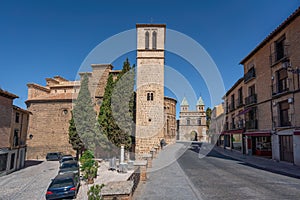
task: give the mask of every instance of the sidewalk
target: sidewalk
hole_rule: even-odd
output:
[[[268,171],[275,173],[284,175],[300,179],[300,166],[296,166],[291,163],[283,162],[279,162],[271,159],[255,156],[250,156],[234,151],[215,146],[213,149],[219,153],[224,154],[222,155],[228,156],[232,158],[246,163],[251,166]]]
[[[147,182],[140,182],[138,187],[133,196],[133,199],[138,200],[158,200],[156,199],[165,200],[169,199],[178,200],[189,200],[202,199],[200,195],[188,178],[182,170],[177,162],[177,158],[178,158],[185,152],[189,145],[180,143],[177,143],[166,146],[159,154],[158,157],[153,160],[153,167],[147,170]]]

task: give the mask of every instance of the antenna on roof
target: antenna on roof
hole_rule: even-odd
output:
[[[153,21],[153,17],[150,18],[150,22],[152,25]]]

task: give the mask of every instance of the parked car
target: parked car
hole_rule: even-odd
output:
[[[48,188],[45,196],[47,200],[59,199],[66,198],[73,198],[75,199],[77,195],[79,187],[80,187],[80,180],[78,175],[70,172],[69,173],[61,174],[57,175],[51,182]]]
[[[47,152],[46,159],[48,161],[57,161],[61,159],[62,155],[60,152],[49,152],[48,154]]]
[[[66,161],[75,161],[74,157],[71,155],[63,155],[59,161],[61,164]]]
[[[79,175],[79,165],[77,161],[71,160],[72,161],[68,161],[62,162],[62,163],[59,169],[59,174],[63,174],[65,173],[72,172],[78,175]]]

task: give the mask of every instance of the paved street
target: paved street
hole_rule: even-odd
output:
[[[37,162],[32,162],[32,166],[29,166],[24,169],[15,172],[5,176],[0,177],[0,200],[26,200],[41,199],[45,199],[45,195],[46,191],[51,179],[55,177],[58,171],[59,163],[56,161],[46,161],[42,162],[36,161]]]
[[[300,180],[259,169],[252,167],[245,163],[223,155],[215,151],[214,150],[205,157],[199,160],[198,150],[187,150],[184,154],[178,161],[178,162],[186,174],[194,185],[200,192],[202,199],[221,199],[225,200],[238,199],[255,199],[259,200],[288,199],[294,200],[300,198]]]
[[[161,152],[157,159],[153,162],[154,169],[150,170],[148,181],[139,187],[134,197],[136,199],[145,199],[149,200],[153,199],[195,199],[212,200],[216,199],[229,200],[235,199],[240,200],[248,199],[255,200],[270,200],[277,199],[292,200],[299,199],[300,193],[300,179],[274,173],[251,166],[246,163],[221,154],[214,150],[205,157],[198,153],[198,148],[187,148],[182,144],[177,144],[169,146]],[[178,161],[168,163],[167,159]]]

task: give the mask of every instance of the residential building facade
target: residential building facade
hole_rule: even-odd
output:
[[[245,117],[245,113],[249,110],[245,110],[245,102],[248,101],[248,98],[243,98],[245,97],[244,84],[244,78],[240,78],[227,92],[224,97],[225,107],[225,113],[226,115],[224,121],[224,127],[221,136],[221,143],[225,148],[234,149],[245,153],[245,148],[243,140],[243,135],[245,128],[246,124]]]
[[[299,8],[262,41],[255,49],[239,63],[243,65],[244,71],[244,77],[237,82],[225,95],[226,111],[226,116],[224,133],[224,137],[229,134],[229,139],[224,139],[224,146],[235,149],[236,138],[231,138],[236,134],[242,132],[242,148],[241,152],[250,155],[266,156],[278,161],[283,161],[295,164],[300,166],[300,69],[300,16],[300,8]],[[243,91],[244,99],[243,105],[240,109],[233,102],[235,95],[239,95],[239,88]],[[236,115],[244,121],[243,125],[243,129],[239,130],[236,126]]]
[[[225,117],[224,107],[224,103],[221,103],[213,108],[211,114],[211,119],[209,128],[208,133],[208,138],[209,136],[208,142],[214,145],[216,144],[219,146],[224,145],[224,135],[222,135],[223,129],[224,129]]]
[[[19,97],[4,90],[0,89],[0,119],[1,117],[0,126],[0,176],[14,171],[23,168],[25,164],[26,152],[27,145],[26,147],[28,125],[29,115],[32,114],[28,111],[13,105],[13,100]]]

